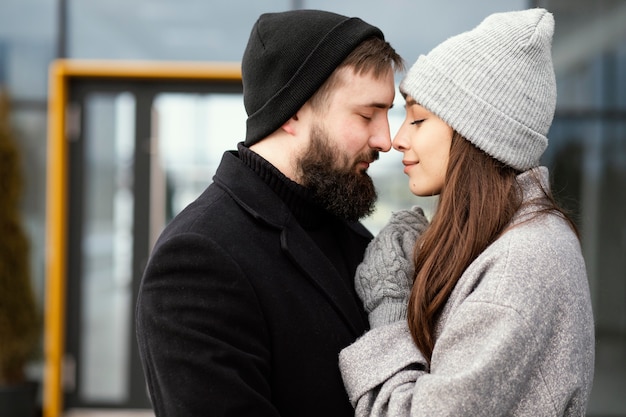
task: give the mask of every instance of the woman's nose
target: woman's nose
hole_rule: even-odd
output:
[[[406,137],[404,131],[404,122],[403,124],[398,131],[393,139],[392,145],[395,150],[402,152],[408,149],[409,147],[408,140],[406,140]]]

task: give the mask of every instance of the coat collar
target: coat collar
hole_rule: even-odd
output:
[[[255,172],[241,161],[234,150],[224,154],[213,181],[227,193],[248,213],[257,221],[280,230],[280,245],[286,256],[294,262],[303,273],[325,297],[341,317],[355,336],[360,336],[366,324],[355,298],[331,263],[295,219],[285,204]],[[366,243],[371,237],[370,233],[359,223],[349,225]]]

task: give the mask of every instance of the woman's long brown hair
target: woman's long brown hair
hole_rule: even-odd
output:
[[[515,178],[520,172],[501,163],[483,152],[455,132],[452,140],[445,184],[440,194],[438,207],[429,227],[420,238],[415,255],[416,275],[408,307],[408,325],[415,343],[430,363],[434,347],[436,322],[458,280],[472,261],[503,233],[522,203],[522,196]],[[546,198],[541,211],[555,211],[561,214],[575,230],[575,226],[557,205],[549,191],[544,189]]]

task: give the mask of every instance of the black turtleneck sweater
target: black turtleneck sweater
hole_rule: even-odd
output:
[[[352,274],[346,266],[344,255],[346,246],[344,242],[347,231],[345,222],[329,213],[314,202],[310,191],[287,177],[265,159],[245,146],[238,144],[239,158],[257,174],[281,199],[285,203],[299,223],[317,245],[333,264],[340,274],[350,289],[354,293],[354,283]]]

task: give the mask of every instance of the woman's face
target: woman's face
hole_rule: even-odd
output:
[[[405,100],[406,117],[398,132],[393,140],[393,148],[403,153],[404,172],[409,178],[409,187],[412,193],[418,196],[428,196],[440,194],[443,186],[449,158],[453,129],[437,116],[415,102],[412,97],[406,95]]]

